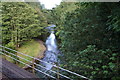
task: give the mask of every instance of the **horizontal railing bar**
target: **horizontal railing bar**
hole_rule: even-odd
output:
[[[18,57],[29,62],[34,64],[45,69],[46,69],[46,68],[42,66],[32,62],[33,61],[30,61],[17,55],[16,55],[5,50],[0,49],[0,50],[10,54],[14,56]],[[56,72],[52,70],[48,70],[54,73],[58,74],[68,79],[72,80],[72,79],[62,74]]]
[[[0,47],[2,47],[10,50],[18,53],[29,57],[37,60],[41,62],[43,62],[47,64],[51,64],[49,63],[44,61],[37,58],[35,58],[31,56],[27,55],[17,51],[4,46],[0,45]],[[80,77],[83,78],[90,80],[90,79],[86,77],[76,73],[71,71],[58,66],[54,65],[53,66],[62,70],[70,73]]]
[[[2,54],[13,59],[17,61],[30,67],[36,70],[37,71],[42,73],[54,79],[56,79],[56,78],[48,74],[43,72],[38,69],[34,68],[31,66],[25,63],[14,58],[5,54],[1,52],[0,53]]]

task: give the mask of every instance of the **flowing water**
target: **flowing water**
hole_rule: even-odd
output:
[[[39,63],[47,69],[42,69],[44,68],[41,69],[40,67],[41,70],[45,72],[49,72],[49,69],[50,71],[53,67],[52,63],[53,64],[58,64],[58,55],[59,51],[57,46],[56,39],[53,29],[54,26],[55,28],[55,25],[53,25],[46,28],[47,29],[48,29],[50,33],[50,35],[47,39],[45,43],[47,49],[44,54],[45,54],[44,58],[42,60],[47,62],[52,64],[48,64],[41,62]]]
[[[58,52],[57,45],[56,46],[56,41],[54,33],[51,33],[47,40],[46,39],[46,44],[45,42],[47,50],[45,51],[45,55],[43,59],[42,60],[47,62],[53,64],[57,63],[57,58],[58,54],[57,56]],[[43,63],[42,64],[47,68],[45,69],[50,70],[53,66],[49,64]]]

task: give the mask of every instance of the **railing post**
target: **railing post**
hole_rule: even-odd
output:
[[[59,80],[60,76],[59,75],[59,67],[58,69],[59,66],[57,62],[57,67],[58,65],[57,70],[57,79]]]
[[[32,71],[35,75],[35,72],[34,67],[35,69],[34,62],[35,60],[33,58],[32,63],[33,63],[32,67]],[[33,57],[34,57],[34,56],[33,55]]]

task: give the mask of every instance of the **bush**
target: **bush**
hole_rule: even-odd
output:
[[[12,49],[16,49],[14,48],[16,47],[14,42],[10,42],[4,46],[8,47]]]
[[[90,78],[92,79],[103,78],[111,78],[115,76],[118,76],[119,72],[118,74],[119,67],[118,69],[119,64],[117,64],[118,53],[111,53],[113,52],[109,49],[104,50],[96,48],[96,46],[94,45],[91,45],[87,46],[87,48],[83,50],[78,53],[70,53],[70,52],[65,54],[66,59],[65,57],[65,59],[67,63],[65,63],[64,68],[66,64],[68,66],[66,67],[72,70],[73,71],[74,69],[74,71],[83,75],[85,75]],[[72,67],[71,65],[72,63]]]

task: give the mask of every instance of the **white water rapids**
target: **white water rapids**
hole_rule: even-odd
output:
[[[50,35],[47,39],[45,43],[47,49],[44,54],[45,54],[44,58],[42,60],[47,62],[50,63],[52,63],[50,64],[44,63],[39,63],[41,64],[47,69],[41,69],[46,72],[47,71],[52,69],[53,65],[51,64],[54,64],[56,64],[58,60],[58,53],[59,53],[56,42],[56,38],[53,30],[53,27],[55,27],[55,25],[53,25],[46,28],[47,29],[48,29],[50,33]]]

